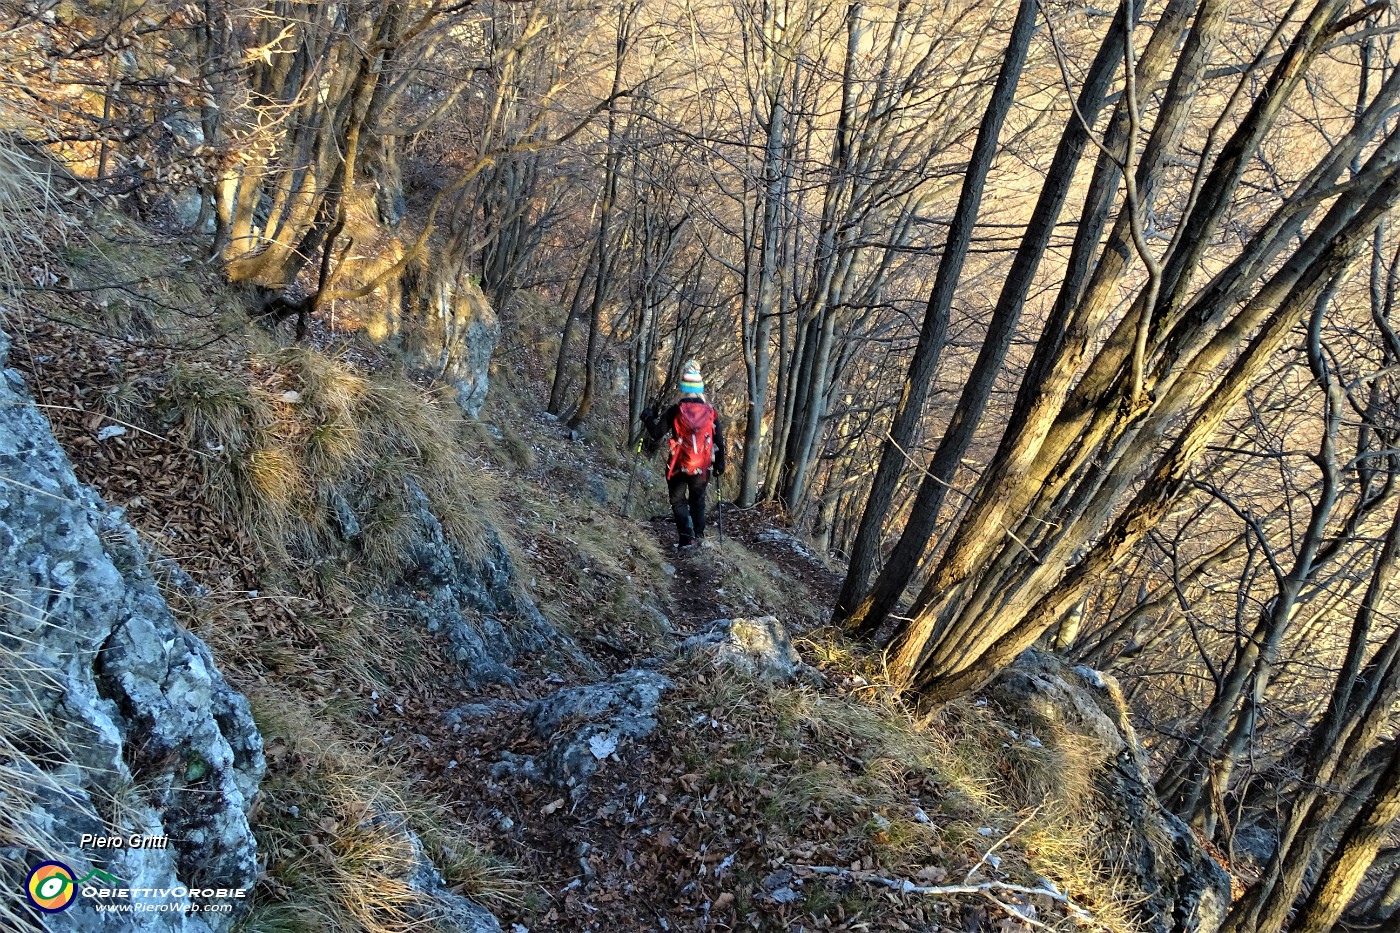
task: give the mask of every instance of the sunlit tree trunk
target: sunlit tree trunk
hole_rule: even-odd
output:
[[[245,61],[248,101],[235,118],[221,121],[221,130],[245,138],[216,192],[223,237],[222,254],[230,280],[253,283],[275,293],[283,291],[324,244],[329,232],[343,225],[344,203],[351,193],[366,134],[372,132],[373,99],[386,93],[393,52],[405,38],[404,4],[384,2],[364,11],[347,9],[345,5],[272,3],[257,19],[258,34],[250,40],[263,50]],[[247,50],[226,47],[226,56]]]
[[[899,624],[889,657],[895,678],[917,685],[929,699],[944,699],[972,688],[1030,644],[1083,596],[1096,577],[1117,563],[1152,528],[1181,493],[1185,475],[1225,417],[1300,320],[1328,288],[1350,271],[1361,245],[1392,206],[1396,186],[1385,156],[1371,158],[1362,180],[1332,207],[1323,223],[1239,312],[1213,295],[1190,301],[1190,277],[1178,256],[1195,252],[1218,224],[1239,183],[1245,158],[1257,147],[1339,22],[1341,3],[1324,0],[1312,10],[1200,186],[1198,197],[1170,250],[1157,288],[1144,292],[1096,360],[1118,360],[1088,406],[1104,426],[1102,435],[1081,436],[1046,472],[1063,475],[1058,487],[1028,480],[1026,501],[1042,502],[1026,519],[1042,523],[1008,535],[999,516],[1015,515],[1020,490],[1002,488],[1010,471],[993,468],[980,481],[973,503],[920,596],[910,621]],[[1211,8],[1208,2],[1197,16],[1136,173],[1127,176],[1138,188],[1119,221],[1134,242],[1154,178],[1176,147],[1195,87],[1183,77],[1201,66]],[[1140,380],[1129,365],[1133,333],[1144,314],[1151,314],[1151,398],[1128,399],[1127,386]],[[1237,262],[1239,287],[1254,287],[1264,270],[1257,255],[1282,246],[1267,235]],[[1309,184],[1340,168],[1332,158],[1347,147],[1345,138],[1309,178]],[[1052,417],[1020,430],[1043,437],[1060,427]],[[1142,119],[1135,93],[1123,97],[1132,128]],[[1184,418],[1185,426],[1161,457],[1158,444]],[[1146,478],[1125,509],[1117,505],[1146,469]],[[1306,210],[1284,209],[1285,224]],[[1001,447],[1014,449],[1023,437],[1011,436]],[[1247,348],[1237,353],[1240,337],[1253,334]],[[1223,380],[1214,374],[1235,354]],[[1138,74],[1137,63],[1127,56],[1125,71]],[[1096,377],[1092,365],[1080,385]],[[1031,551],[1028,537],[1042,542]],[[1129,145],[1129,165],[1138,160]]]
[[[782,252],[782,208],[792,169],[784,157],[788,141],[789,120],[787,70],[790,64],[783,52],[787,28],[787,11],[781,0],[763,3],[762,42],[764,111],[761,116],[764,138],[756,205],[753,220],[758,257],[753,273],[749,300],[741,310],[747,400],[737,502],[740,507],[750,507],[758,499],[765,419],[767,415],[771,360],[771,331],[774,318],[779,312],[781,281],[779,265]]]
[[[928,394],[928,389],[943,349],[951,305],[972,238],[987,176],[996,152],[1001,129],[1011,107],[1029,46],[1036,30],[1037,4],[1024,0],[1019,5],[991,99],[983,117],[922,326],[890,432],[890,438],[884,446],[838,600],[837,618],[858,630],[871,631],[880,621],[867,605],[859,605],[882,543],[884,522]],[[891,581],[902,573],[906,584],[913,567],[901,567],[884,571]]]
[[[619,130],[616,103],[623,85],[623,71],[628,55],[636,8],[635,4],[619,11],[605,140],[603,185],[592,265],[595,271],[588,313],[588,333],[584,361],[584,379],[580,396],[569,419],[569,426],[576,428],[585,422],[591,413],[596,393],[597,367],[601,330],[602,308],[616,290],[614,272],[621,255],[613,234],[613,227],[617,206],[620,167],[625,147],[629,142]]]
[[[1329,527],[1342,492],[1342,465],[1339,461],[1338,439],[1345,398],[1344,389],[1335,383],[1323,357],[1320,335],[1322,319],[1331,301],[1323,300],[1314,309],[1309,330],[1308,357],[1323,400],[1323,427],[1320,446],[1314,460],[1323,472],[1318,492],[1311,502],[1308,523],[1287,574],[1283,576],[1254,630],[1240,643],[1222,687],[1192,734],[1192,753],[1179,755],[1157,786],[1168,806],[1209,834],[1210,801],[1206,786],[1227,787],[1232,766],[1253,731],[1253,719],[1268,687],[1283,639],[1297,618],[1301,596],[1322,565],[1319,555],[1329,541]],[[1356,527],[1350,521],[1344,527]]]
[[[1347,652],[1331,692],[1326,714],[1302,739],[1301,774],[1296,790],[1283,800],[1284,810],[1279,821],[1279,843],[1256,883],[1233,906],[1222,929],[1226,933],[1240,933],[1279,928],[1303,887],[1305,873],[1318,851],[1326,845],[1341,792],[1337,784],[1358,767],[1388,724],[1400,691],[1400,630],[1393,631],[1372,651],[1373,633],[1392,591],[1400,564],[1400,509],[1397,509],[1373,570],[1365,595],[1353,618]]]
[[[1388,766],[1360,811],[1348,826],[1290,927],[1292,933],[1325,933],[1332,930],[1356,892],[1400,814],[1400,743],[1396,743]]]

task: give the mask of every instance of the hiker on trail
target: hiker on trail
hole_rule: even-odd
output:
[[[693,361],[687,363],[680,385],[681,399],[658,416],[654,406],[648,406],[641,415],[651,440],[658,441],[669,434],[668,460],[666,474],[670,501],[678,533],[678,547],[685,549],[701,544],[706,526],[705,498],[711,471],[722,477],[726,467],[724,439],[716,411],[704,398],[704,384],[698,365]]]

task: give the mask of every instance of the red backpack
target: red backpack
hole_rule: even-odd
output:
[[[709,471],[712,465],[714,448],[714,431],[717,413],[714,408],[704,402],[691,401],[680,404],[672,426],[672,436],[669,442],[671,454],[667,472],[668,478],[678,474],[701,475]]]

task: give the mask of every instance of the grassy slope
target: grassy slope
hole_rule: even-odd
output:
[[[118,218],[101,216],[105,239],[73,240],[54,257],[56,277],[75,292],[32,292],[10,305],[2,325],[16,338],[12,364],[28,375],[79,471],[196,585],[171,572],[165,590],[185,622],[210,642],[231,679],[249,695],[267,742],[270,771],[255,817],[267,866],[244,930],[404,930],[406,893],[394,876],[402,848],[360,828],[369,806],[400,811],[423,836],[452,884],[534,931],[689,929],[933,929],[1006,914],[978,899],[898,895],[867,881],[814,875],[803,866],[838,867],[926,884],[994,874],[983,855],[995,844],[996,876],[1031,884],[1048,875],[1117,930],[1126,909],[1084,832],[1088,781],[1068,740],[1046,735],[1040,748],[1015,737],[981,706],[954,707],[936,722],[917,724],[880,686],[876,666],[819,628],[829,576],[752,538],[764,516],[730,514],[725,544],[696,558],[673,558],[662,496],[655,473],[627,461],[606,411],[579,441],[537,410],[556,312],[530,301],[508,326],[483,423],[468,423],[375,350],[320,330],[322,351],[295,347],[248,322],[240,298],[169,244]],[[498,753],[536,748],[516,714],[502,714],[460,734],[441,727],[439,714],[464,701],[436,644],[414,621],[378,611],[362,599],[369,582],[398,568],[405,543],[401,499],[405,476],[422,484],[454,537],[473,549],[488,525],[501,529],[521,567],[521,584],[594,661],[594,671],[529,667],[519,686],[492,688],[489,696],[522,701],[665,652],[682,636],[715,616],[775,613],[805,633],[803,655],[827,674],[827,688],[771,686],[678,660],[656,740],[642,754],[606,767],[578,807],[560,805],[556,789],[490,778]],[[348,564],[330,558],[336,495],[370,500],[363,554]],[[1062,912],[1042,899],[1039,916],[1054,924]],[[92,283],[136,281],[126,289],[87,289]],[[126,433],[99,442],[98,431],[116,425]]]

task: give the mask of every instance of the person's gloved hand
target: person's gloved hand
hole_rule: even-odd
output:
[[[717,476],[723,476],[727,466],[723,463],[716,463],[714,469],[714,471]]]
[[[644,408],[641,413],[641,418],[643,422],[648,423],[655,422],[657,415],[655,405],[653,404]]]

